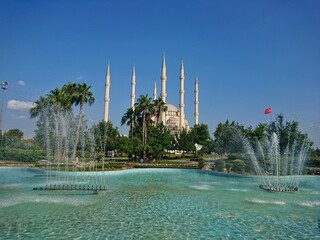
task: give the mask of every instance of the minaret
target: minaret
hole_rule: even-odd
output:
[[[131,107],[134,111],[135,96],[135,92],[136,78],[135,71],[135,67],[134,65],[132,72],[131,90]]]
[[[167,81],[166,70],[165,55],[164,53],[162,61],[161,78],[161,97],[164,103],[166,103],[166,95],[167,97],[166,90],[166,79]],[[161,117],[161,121],[164,122],[165,120],[165,112],[162,112]]]
[[[182,131],[184,126],[184,78],[185,80],[184,72],[184,68],[183,61],[181,58],[180,73],[180,103],[179,108],[180,106],[180,122],[179,120],[180,127],[180,131]]]
[[[199,117],[198,106],[199,103],[198,98],[198,77],[196,76],[195,80],[194,95],[194,124],[195,126],[198,125],[198,115]]]
[[[153,96],[153,100],[156,100],[157,99],[157,95],[156,84],[156,79],[154,82]]]
[[[109,118],[108,120],[109,110],[109,103],[110,99],[109,95],[110,87],[110,66],[108,61],[106,76],[105,86],[105,90],[104,107],[104,116],[103,120],[106,122],[108,122]]]

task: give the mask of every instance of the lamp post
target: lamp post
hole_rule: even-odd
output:
[[[2,82],[1,85],[1,89],[3,90],[2,97],[1,105],[0,120],[0,136],[2,136],[2,119],[3,113],[4,97],[4,93],[7,88],[8,82],[4,81],[6,82]]]

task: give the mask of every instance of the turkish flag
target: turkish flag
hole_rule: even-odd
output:
[[[271,107],[266,109],[265,108],[264,114],[271,114],[272,112],[272,108]]]

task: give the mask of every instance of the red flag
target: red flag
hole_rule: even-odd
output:
[[[272,112],[272,108],[271,107],[266,109],[265,108],[264,114],[271,114]]]

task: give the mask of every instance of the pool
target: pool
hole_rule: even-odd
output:
[[[150,169],[129,170],[103,173],[91,173],[91,179],[98,181],[105,181],[107,189],[95,195],[86,191],[32,191],[33,188],[44,184],[47,178],[45,172],[33,169],[0,167],[0,239],[320,239],[320,177],[314,176],[302,176],[298,192],[291,193],[281,192],[269,192],[259,189],[256,177],[246,177],[218,174],[204,171],[188,170]],[[79,181],[85,181],[78,176]],[[57,181],[63,179],[57,177]]]

